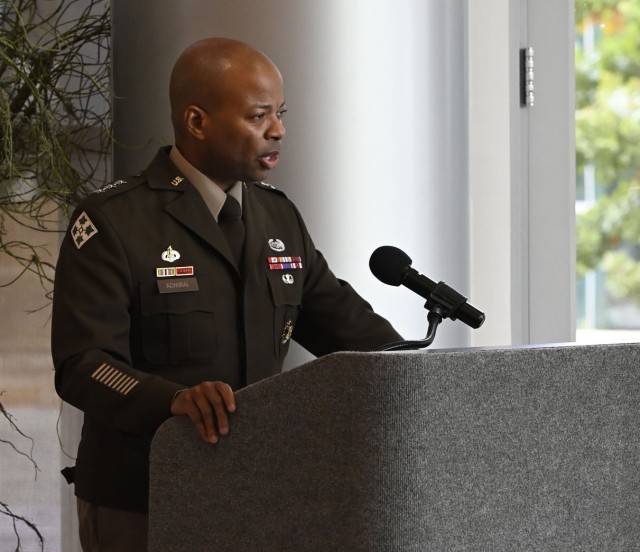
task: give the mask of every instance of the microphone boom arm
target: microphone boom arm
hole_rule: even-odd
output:
[[[429,322],[427,336],[422,340],[410,340],[393,342],[380,347],[374,350],[381,352],[407,350],[411,350],[425,348],[432,344],[436,336],[437,329],[443,318],[440,306],[434,305],[432,309],[429,312],[427,317]]]

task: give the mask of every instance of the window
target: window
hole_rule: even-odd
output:
[[[576,71],[576,200],[577,292],[577,324],[579,341],[640,341],[640,77],[640,52],[637,48],[637,40],[640,33],[640,6],[635,0],[577,0],[576,4],[575,41]]]

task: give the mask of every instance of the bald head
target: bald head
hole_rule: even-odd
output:
[[[278,163],[281,143],[286,133],[282,119],[286,111],[281,74],[268,57],[243,43],[231,39],[210,38],[194,43],[177,60],[170,80],[170,97],[176,146],[186,160],[226,191],[236,181],[252,182],[263,180]]]
[[[205,109],[212,109],[231,93],[238,93],[235,89],[238,75],[249,74],[266,69],[279,74],[273,62],[266,56],[243,42],[226,38],[206,38],[194,43],[183,52],[175,63],[170,80],[170,101],[172,122],[177,135],[184,130],[184,112],[189,105],[197,105]]]

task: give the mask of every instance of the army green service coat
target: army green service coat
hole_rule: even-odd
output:
[[[260,183],[246,184],[243,190],[243,217],[246,229],[243,270],[239,270],[220,230],[199,193],[170,162],[167,149],[161,149],[151,165],[141,174],[109,185],[92,195],[76,209],[63,242],[56,270],[52,326],[52,353],[55,366],[55,388],[62,399],[83,411],[85,416],[74,476],[77,496],[97,505],[135,511],[147,511],[149,446],[156,428],[170,416],[170,402],[177,391],[210,379],[227,382],[235,389],[279,373],[292,337],[316,356],[342,350],[367,350],[402,338],[347,283],[336,278],[312,241],[296,208],[284,194]]]

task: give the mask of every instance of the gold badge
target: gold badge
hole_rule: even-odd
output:
[[[283,330],[281,337],[281,344],[283,345],[287,343],[291,338],[293,331],[294,326],[292,320],[288,320]]]

